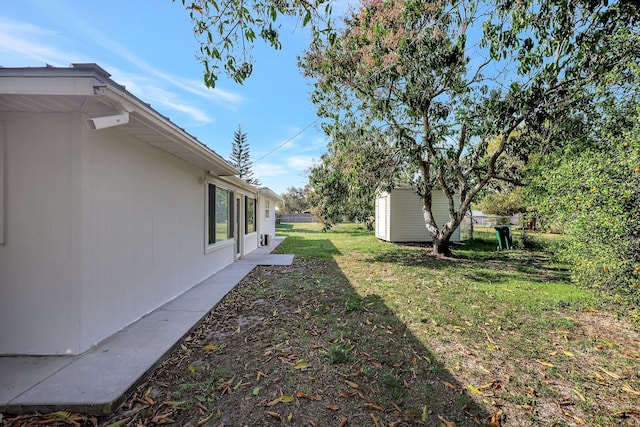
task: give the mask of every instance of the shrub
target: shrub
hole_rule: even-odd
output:
[[[605,290],[634,303],[640,303],[640,125],[619,140],[610,141],[611,145],[597,149],[587,149],[577,156],[561,158],[541,171],[534,183],[532,190],[536,195],[537,214],[551,223],[557,222],[561,224],[568,235],[561,248],[561,256],[570,261],[573,279],[584,286]]]

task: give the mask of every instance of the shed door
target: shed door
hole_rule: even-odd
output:
[[[376,209],[376,236],[381,239],[388,240],[388,237],[386,232],[387,228],[387,196],[377,198]]]

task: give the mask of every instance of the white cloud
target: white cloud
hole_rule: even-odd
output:
[[[297,172],[305,172],[313,165],[317,164],[318,160],[314,156],[298,155],[294,155],[285,158],[284,160],[278,163],[260,162],[252,164],[254,172],[257,177],[271,177],[294,173]]]
[[[31,60],[36,60],[30,65],[41,66],[47,64],[58,66],[69,66],[69,58],[76,58],[80,61],[85,56],[65,51],[53,45],[64,43],[57,33],[34,25],[18,21],[14,21],[0,17],[0,54],[3,66],[23,66]]]
[[[170,109],[184,113],[200,124],[207,124],[215,121],[204,111],[194,107],[191,103],[182,101],[176,98],[169,93],[159,89],[158,91],[160,96],[153,97],[158,104]]]
[[[286,159],[286,162],[289,167],[294,170],[300,171],[307,170],[316,163],[315,157],[309,156],[297,155],[299,156],[292,156]]]
[[[303,138],[304,131],[302,128],[295,126],[290,126],[283,130],[286,135],[291,135],[287,138],[282,140],[279,144],[284,148],[290,150],[299,148],[299,144],[297,142]]]
[[[163,74],[164,78],[175,86],[188,92],[206,99],[210,101],[234,111],[245,102],[245,98],[239,94],[221,89],[217,87],[212,89],[208,88],[201,82],[196,80],[182,79],[168,76],[163,73],[159,74]]]
[[[125,72],[117,68],[102,64],[117,82],[127,87],[128,90],[153,106],[187,115],[191,120],[200,125],[214,122],[204,108],[198,108],[198,103],[184,97],[184,95],[193,95],[205,102],[213,103],[224,108],[234,111],[246,101],[241,95],[218,88],[209,89],[200,81],[178,77],[158,70],[127,49],[77,19],[74,23],[80,26],[87,37],[111,53],[136,66],[142,73]],[[27,65],[42,66],[46,64],[65,67],[74,62],[94,62],[95,58],[89,59],[86,55],[65,51],[58,47],[75,42],[63,38],[56,32],[30,24],[0,17],[0,56],[3,66],[23,66]],[[84,42],[85,49],[91,46]]]
[[[185,114],[198,125],[204,125],[215,121],[205,110],[197,107],[193,101],[185,99],[180,95],[157,85],[156,80],[146,75],[127,73],[115,67],[109,67],[109,72],[112,73],[112,78],[120,84],[124,85],[129,91],[150,104],[153,108],[164,107],[161,109],[176,111]]]
[[[303,152],[315,151],[326,148],[326,139],[322,136],[313,136],[314,131],[316,133],[319,131],[313,128],[315,122],[305,128],[301,128],[297,126],[290,126],[285,129],[286,134],[290,136],[279,143],[275,146],[275,150],[283,150]]]
[[[154,77],[169,85],[186,92],[208,100],[209,101],[234,111],[245,101],[241,95],[217,88],[211,89],[207,88],[204,83],[196,80],[183,78],[166,73],[154,67],[125,47],[115,42],[111,39],[92,29],[85,27],[87,32],[93,39],[98,44],[110,52],[124,59],[138,67],[150,77]]]
[[[322,151],[326,151],[327,143],[327,138],[323,135],[319,135],[312,138],[309,144],[307,144],[306,151],[316,151],[320,150]]]
[[[266,163],[258,163],[253,165],[254,176],[258,177],[259,179],[265,177],[274,177],[284,175],[290,172],[287,168],[280,164]]]

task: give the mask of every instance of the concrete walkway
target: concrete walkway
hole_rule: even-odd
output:
[[[104,416],[114,411],[142,381],[145,376],[200,322],[218,302],[258,265],[290,265],[293,261],[293,255],[276,255],[270,253],[285,239],[276,237],[269,246],[262,247],[215,274],[185,293],[157,309],[83,354],[74,356],[0,357],[0,412],[14,414],[63,410]]]

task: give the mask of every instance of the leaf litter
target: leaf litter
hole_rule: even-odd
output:
[[[526,358],[510,356],[504,331],[481,329],[474,345],[458,336],[474,328],[449,328],[446,342],[435,336],[425,342],[417,339],[414,326],[407,327],[381,299],[356,293],[333,262],[297,260],[289,267],[259,267],[249,274],[136,390],[116,412],[103,418],[61,411],[50,414],[30,414],[0,418],[4,427],[45,426],[99,426],[108,427],[167,425],[216,426],[251,425],[335,426],[362,425],[506,426],[544,424],[561,419],[569,425],[591,425],[595,413],[618,425],[640,425],[640,334],[623,321],[602,311],[588,310],[578,314],[573,328],[549,331],[548,351]],[[348,360],[332,364],[326,357],[328,349],[338,345],[350,349]],[[437,332],[445,332],[446,323],[433,321],[426,324]],[[360,299],[366,310],[351,302]]]

